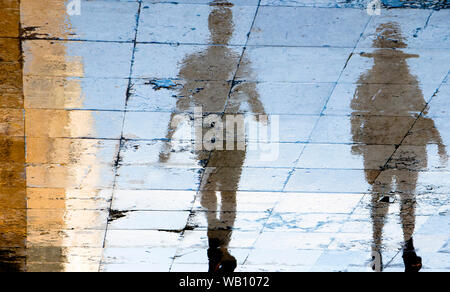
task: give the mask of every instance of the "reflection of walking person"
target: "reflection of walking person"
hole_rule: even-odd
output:
[[[378,49],[371,53],[362,53],[364,57],[373,58],[374,66],[360,77],[355,95],[351,103],[352,111],[352,133],[354,142],[364,144],[392,144],[392,140],[404,137],[417,118],[416,114],[421,112],[427,107],[416,77],[409,72],[407,59],[420,57],[416,55],[407,54],[398,49],[407,47],[403,40],[398,25],[391,23],[380,25],[377,31],[377,37],[374,41],[373,46]],[[435,127],[433,120],[426,118],[420,118],[427,130],[423,131],[413,139],[416,146],[398,149],[396,155],[402,159],[415,162],[415,169],[408,171],[396,169],[384,171],[383,176],[387,178],[384,184],[373,182],[373,172],[370,168],[370,163],[379,159],[381,154],[372,148],[354,146],[352,150],[353,154],[363,156],[366,170],[366,179],[372,186],[373,198],[372,196],[371,214],[373,226],[373,252],[379,259],[373,268],[382,271],[381,251],[382,247],[382,233],[391,200],[386,194],[392,191],[398,192],[400,199],[400,215],[404,237],[403,258],[406,271],[419,271],[422,266],[422,259],[416,255],[413,243],[413,235],[415,227],[415,210],[416,206],[415,193],[419,171],[427,167],[427,155],[426,144],[437,143],[442,163],[446,163],[446,150],[439,133]],[[395,181],[396,190],[392,189]],[[386,162],[390,157],[385,157]]]
[[[195,107],[201,107],[205,113],[234,114],[240,109],[242,103],[246,102],[253,113],[264,114],[264,108],[260,101],[254,83],[238,84],[233,90],[240,93],[237,98],[229,100],[231,82],[229,81],[237,70],[234,60],[239,59],[235,52],[226,46],[232,37],[234,29],[232,9],[232,4],[222,0],[216,0],[211,3],[211,10],[209,18],[210,41],[213,45],[204,50],[186,57],[178,77],[186,82],[179,91],[176,112],[185,112]],[[237,265],[236,259],[229,252],[228,248],[231,237],[236,215],[236,192],[239,186],[243,166],[246,154],[246,150],[240,150],[237,146],[238,141],[235,140],[235,150],[214,150],[207,153],[200,151],[197,155],[197,160],[204,162],[204,158],[207,157],[206,167],[200,186],[201,204],[207,211],[209,250],[208,248],[209,272],[228,271],[234,271]],[[172,113],[166,138],[171,141],[177,129],[176,120],[176,113]],[[172,151],[169,149],[164,149],[160,154],[160,162],[167,162]],[[241,62],[241,66],[247,66],[248,62],[244,58]],[[218,192],[221,198],[220,209],[218,211]],[[204,130],[208,130],[206,124]]]

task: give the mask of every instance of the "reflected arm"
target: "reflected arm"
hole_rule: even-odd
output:
[[[176,118],[178,114],[176,112],[172,112],[170,118],[167,128],[167,132],[165,138],[167,141],[167,143],[161,151],[159,155],[159,162],[163,162],[161,163],[167,162],[170,156],[173,136],[175,133],[178,127],[179,122]],[[177,101],[176,111],[181,111],[185,110],[189,107],[187,106],[186,105],[186,98],[182,98]]]
[[[440,161],[442,165],[442,166],[446,166],[448,162],[448,157],[447,148],[444,142],[443,141],[441,136],[438,130],[435,125],[434,121],[431,119],[425,119],[428,128],[430,132],[429,142],[436,143],[438,146],[438,153],[440,157]]]
[[[442,166],[446,166],[448,163],[448,155],[447,151],[446,146],[443,141],[441,136],[437,129],[434,126],[433,130],[434,142],[436,142],[438,145],[438,152],[440,159],[441,164]]]
[[[251,113],[256,114],[262,115],[266,115],[265,109],[263,104],[260,100],[260,96],[256,88],[256,83],[243,83],[239,88],[247,98],[247,102],[250,108]]]

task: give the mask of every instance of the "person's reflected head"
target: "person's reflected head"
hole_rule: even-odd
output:
[[[209,5],[213,7],[208,20],[209,28],[211,35],[211,42],[214,44],[228,44],[233,34],[234,28],[233,17],[232,10],[229,8],[234,5],[226,1],[215,0]]]
[[[378,27],[376,33],[376,37],[373,42],[373,47],[378,48],[406,48],[407,44],[404,42],[404,38],[402,37],[401,30],[398,24],[390,22],[390,23],[383,24]]]

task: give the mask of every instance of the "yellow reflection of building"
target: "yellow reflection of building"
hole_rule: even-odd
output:
[[[71,56],[67,53],[71,42],[34,40],[26,42],[24,46],[25,59],[24,70],[25,74],[24,83],[26,118],[27,153],[28,237],[29,254],[27,268],[31,270],[44,271],[97,271],[100,259],[104,230],[93,230],[107,222],[101,211],[89,210],[98,208],[95,203],[99,192],[94,189],[100,177],[100,168],[97,159],[96,141],[90,140],[72,139],[93,131],[93,117],[89,111],[68,111],[63,109],[72,108],[82,108],[83,103],[82,86],[80,79],[75,77],[83,77],[83,61],[81,56]],[[70,20],[66,12],[65,1],[53,1],[51,6],[45,4],[45,1],[24,0],[21,7],[22,23],[29,27],[45,27],[46,31],[40,33],[46,36],[67,39],[71,35]]]
[[[20,18],[18,0],[1,0],[0,5],[0,37],[10,37],[8,38],[0,38],[0,162],[0,272],[9,271],[25,271],[26,255],[25,248],[27,231],[26,210],[25,152],[23,108],[23,97],[21,51],[21,44],[18,38]]]
[[[43,34],[33,36],[68,38],[71,32],[69,19],[66,13],[65,0],[1,0],[0,8],[0,157],[2,162],[0,169],[0,271],[78,271],[97,270],[100,259],[104,232],[99,226],[106,221],[106,216],[99,209],[99,203],[104,202],[101,191],[95,190],[101,174],[98,159],[98,141],[72,138],[81,137],[80,133],[94,132],[92,114],[86,111],[68,111],[64,108],[81,108],[83,100],[81,80],[71,77],[83,77],[83,65],[81,56],[68,56],[67,42],[43,40],[26,40],[21,42],[19,38],[21,31],[24,36],[32,36],[35,27],[44,26],[50,29]]]

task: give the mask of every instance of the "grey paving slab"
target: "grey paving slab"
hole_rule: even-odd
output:
[[[306,146],[297,165],[298,168],[307,169],[318,169],[322,168],[339,169],[364,169],[375,170],[383,168],[396,149],[394,146],[376,145],[357,145],[335,144],[310,144]],[[368,160],[364,155],[364,153],[374,153],[374,155],[368,156]]]
[[[249,47],[244,54],[251,66],[244,66],[239,68],[236,76],[238,80],[247,81],[262,81],[285,82],[335,82],[337,81],[352,50],[344,48],[308,48],[304,47],[300,48],[292,47]]]
[[[100,111],[74,111],[58,110],[36,109],[28,109],[26,112],[27,118],[26,125],[28,129],[29,137],[34,138],[89,138],[112,139],[118,139],[120,138],[124,112]],[[34,122],[38,120],[40,124]]]
[[[175,78],[173,79],[197,80],[220,81],[232,80],[237,68],[242,51],[241,47],[214,46],[200,45],[180,45],[158,44],[138,44],[136,49],[135,62],[133,73],[133,77],[137,78],[160,79]]]
[[[186,224],[189,214],[189,212],[185,211],[131,211],[133,212],[126,213],[124,217],[115,220],[109,224],[109,230],[121,230],[125,229],[136,230],[181,230],[185,228]]]
[[[24,31],[23,37],[32,38],[65,39],[72,39],[100,41],[132,41],[135,37],[136,19],[138,16],[138,11],[139,5],[137,1],[104,1],[99,0],[91,1],[81,0],[79,7],[79,13],[68,14],[64,17],[65,11],[71,11],[69,2],[63,2],[56,0],[45,1],[39,0],[35,1],[31,0],[27,0],[21,3],[21,26]]]
[[[245,45],[247,41],[247,34],[249,33],[256,11],[256,6],[222,6],[179,4],[158,3],[160,4],[145,5],[139,19],[139,28],[137,41],[142,42],[177,43],[210,44]]]
[[[427,110],[427,115],[433,117],[448,117],[448,101],[446,97],[450,95],[449,94],[450,87],[448,83],[446,83],[441,86],[436,94],[431,101],[428,109]]]
[[[262,0],[260,5],[277,6],[290,6],[297,7],[295,6],[304,7],[349,7],[353,7],[360,8],[365,6],[370,1],[362,0],[351,1],[329,0]]]
[[[39,76],[30,76],[24,78],[24,95],[25,93],[24,103],[27,108],[36,109],[68,109],[113,110],[125,110],[125,100],[128,84],[128,79],[122,79],[86,78],[43,77]]]
[[[219,0],[179,0],[175,1],[159,0],[144,0],[143,2],[144,4],[153,3],[167,3],[171,4],[175,2],[175,3],[184,4],[200,4],[209,5],[212,3],[220,3],[225,1]],[[258,5],[258,0],[228,0],[227,3],[230,3],[236,6],[241,6],[241,5],[245,6],[247,5],[254,6]]]
[[[361,48],[371,48],[373,40],[376,39],[377,30],[382,24],[391,23],[398,25],[400,31],[403,37],[404,42],[411,48],[423,48],[448,49],[450,45],[449,41],[448,24],[442,20],[449,16],[448,10],[442,10],[438,11],[419,9],[395,9],[391,10],[383,10],[382,14],[372,18],[358,45]]]
[[[242,272],[303,271],[373,272],[373,257],[383,259],[374,269],[396,272],[412,269],[424,271],[448,271],[450,200],[448,149],[450,143],[448,107],[448,9],[433,10],[431,1],[420,1],[423,9],[415,9],[419,4],[385,0],[379,16],[365,10],[369,1],[295,0],[176,0],[82,0],[79,15],[67,7],[69,1],[5,0],[0,3],[0,231],[0,271],[96,272],[155,271],[166,272],[207,271],[218,265]],[[226,121],[244,126],[236,133]],[[200,128],[203,148],[198,150]]]
[[[409,48],[395,51],[389,50],[368,48],[370,49],[359,49],[355,51],[343,73],[340,81],[348,83],[385,83],[412,84],[416,83],[423,84],[434,84],[442,82],[448,73],[448,67],[445,61],[447,50],[441,49],[426,50],[424,49],[411,49]],[[379,75],[375,72],[382,72],[382,68],[386,65],[388,68],[392,57],[398,57],[396,63],[400,66],[405,74],[383,74]]]
[[[249,45],[269,45],[286,46],[351,47],[355,47],[362,34],[370,17],[364,10],[352,9],[322,9],[298,7],[270,7],[261,7],[256,18],[249,41]]]
[[[367,192],[370,186],[370,177],[378,172],[376,171],[370,171],[367,173],[361,170],[332,170],[324,169],[310,170],[298,169],[293,174],[286,186],[286,191],[299,192],[331,192],[354,193],[362,193]],[[349,176],[353,177],[351,181],[345,181],[344,178]],[[369,176],[369,182],[366,181],[366,176]]]
[[[24,75],[29,76],[33,75],[40,76],[71,77],[93,77],[116,78],[128,78],[129,76],[133,45],[128,43],[76,42],[53,41],[37,40],[28,40],[23,43],[23,49],[25,54]]]
[[[390,145],[398,144],[401,142],[413,125],[416,119],[415,117],[363,116],[355,115],[353,116],[325,116],[320,119],[312,135],[311,140],[318,143],[348,143],[367,144]]]
[[[194,203],[196,192],[194,191],[177,191],[169,190],[171,191],[158,190],[154,191],[150,190],[117,190],[114,194],[114,200],[111,207],[115,210],[141,210],[139,211],[149,210],[158,211],[156,210],[187,211],[191,209]],[[169,204],[166,202],[172,202]]]
[[[234,87],[232,91],[226,112],[233,112],[252,113],[276,115],[293,114],[310,114],[308,115],[320,114],[325,104],[331,93],[333,87],[333,83],[290,83],[274,82],[248,83],[244,82]],[[252,102],[258,100],[263,104],[263,108],[257,109],[252,106]]]
[[[163,168],[134,165],[129,165],[125,166],[122,166],[118,172],[117,184],[116,185],[119,190],[145,190],[149,189],[164,190],[194,190],[198,188],[201,170],[197,169],[181,168]]]
[[[353,114],[370,115],[401,116],[416,116],[422,112],[426,105],[432,98],[441,83],[430,84],[412,85],[377,83],[365,83],[361,84],[349,83],[339,83],[334,90],[326,107],[325,114],[330,115],[349,115]],[[418,98],[413,102],[405,102],[398,96],[408,96],[408,92],[416,92]],[[394,103],[396,106],[389,106]]]

